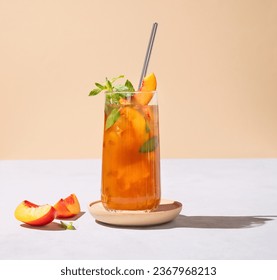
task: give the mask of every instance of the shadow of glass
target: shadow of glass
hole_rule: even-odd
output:
[[[188,216],[180,215],[171,222],[154,226],[136,227],[130,227],[109,225],[98,221],[96,221],[97,223],[107,227],[131,229],[144,230],[156,230],[163,229],[184,228],[207,229],[234,229],[251,228],[264,225],[265,223],[270,221],[277,216]]]
[[[251,228],[264,225],[267,222],[272,220],[268,216],[262,217],[264,216],[188,216],[180,215],[170,223],[162,225],[159,227],[168,228],[191,228],[214,229],[232,229]]]

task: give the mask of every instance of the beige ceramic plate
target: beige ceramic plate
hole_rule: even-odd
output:
[[[121,226],[147,226],[161,224],[171,221],[178,216],[182,208],[182,203],[175,201],[162,199],[160,204],[156,210],[151,212],[135,211],[131,211],[111,212],[106,210],[102,205],[101,201],[96,201],[89,204],[89,210],[91,214],[97,221],[109,224]]]

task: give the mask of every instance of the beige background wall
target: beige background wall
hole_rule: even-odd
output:
[[[118,0],[90,0],[76,1],[70,0],[48,1],[0,0],[0,159],[92,158],[99,158],[101,154],[103,119],[103,96],[87,97],[94,82],[123,73],[137,84],[140,74],[152,24],[156,20],[159,25],[149,70],[155,72],[158,79],[162,157],[211,158],[232,157],[277,157],[277,1],[261,0],[224,1],[206,0],[187,1],[183,0]]]

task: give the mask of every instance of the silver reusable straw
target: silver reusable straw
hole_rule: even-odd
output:
[[[146,54],[142,71],[139,83],[138,90],[141,88],[142,82],[144,77],[146,76],[147,70],[148,67],[151,54],[154,41],[158,24],[156,21],[153,25],[150,37]]]

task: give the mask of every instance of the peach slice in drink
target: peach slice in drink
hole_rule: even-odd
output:
[[[149,137],[146,128],[146,121],[142,113],[137,110],[133,107],[129,106],[122,106],[120,109],[120,116],[117,121],[113,125],[113,126],[106,131],[105,142],[109,143],[111,149],[115,151],[119,147],[124,147],[125,151],[131,151],[135,149],[136,153],[136,147],[141,146]]]

